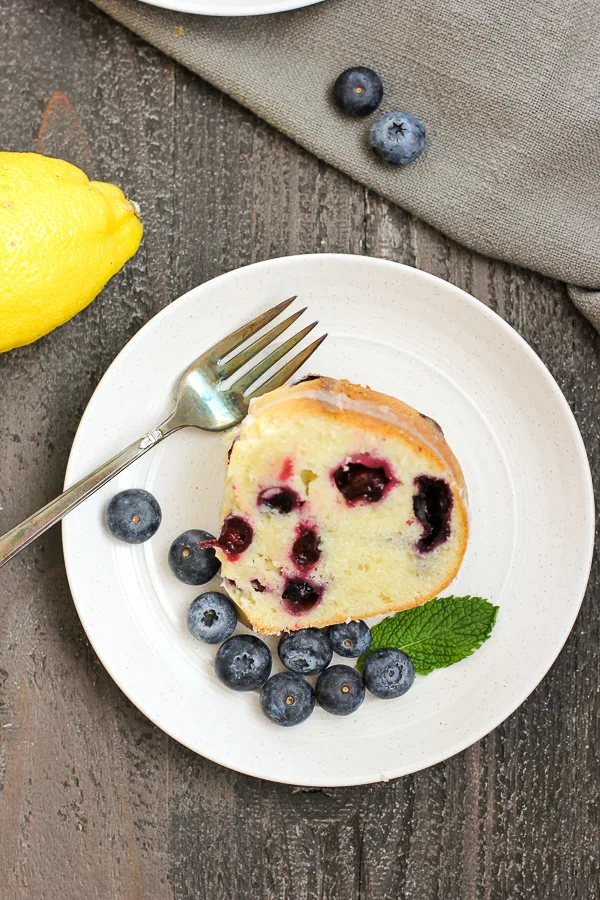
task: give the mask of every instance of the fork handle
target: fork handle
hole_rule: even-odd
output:
[[[72,486],[37,512],[0,537],[0,568],[83,501],[172,432],[175,428],[169,427],[167,422],[151,431],[142,438],[134,442],[109,461]]]

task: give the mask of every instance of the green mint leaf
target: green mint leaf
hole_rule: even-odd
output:
[[[404,651],[411,659],[418,674],[425,675],[437,668],[447,667],[469,656],[489,638],[497,616],[498,608],[484,598],[467,596],[461,597],[447,596],[434,599],[421,606],[399,612],[395,615],[388,617],[372,628],[372,644],[369,651],[358,659],[358,667],[361,672],[366,659],[370,652],[383,647],[393,647]]]

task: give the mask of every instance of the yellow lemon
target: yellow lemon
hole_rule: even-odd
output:
[[[67,162],[33,153],[0,152],[0,352],[30,343],[65,322],[91,302],[109,280],[138,249],[143,231],[136,206],[114,185],[90,181],[81,170]]]

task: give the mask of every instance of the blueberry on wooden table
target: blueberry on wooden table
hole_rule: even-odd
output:
[[[223,684],[235,691],[250,691],[262,686],[267,680],[271,672],[272,662],[271,652],[265,643],[253,635],[234,635],[222,644],[216,654],[214,665],[215,674]]]
[[[319,673],[326,669],[332,658],[332,650],[329,642],[325,634],[317,628],[312,627],[283,634],[279,642],[278,649],[279,656],[283,664],[293,672],[305,675],[311,675]]]
[[[315,696],[312,687],[301,675],[290,672],[281,672],[271,677],[261,689],[260,700],[261,707],[265,715],[276,724],[289,727],[299,724],[306,720],[312,713],[315,705]]]
[[[372,694],[381,699],[394,699],[400,697],[408,691],[414,682],[415,672],[413,663],[407,654],[397,648],[382,648],[372,652],[366,659],[363,672],[365,685]]]
[[[168,557],[169,566],[174,575],[182,582],[193,585],[202,585],[211,580],[218,572],[221,564],[217,558],[213,547],[201,547],[201,543],[215,541],[214,535],[199,529],[191,529],[178,536],[171,545]]]
[[[363,66],[355,66],[347,69],[339,75],[334,84],[333,95],[338,106],[345,114],[355,117],[360,117],[368,115],[374,111],[379,105],[383,96],[383,84],[381,78],[373,69]]]
[[[370,648],[372,640],[370,629],[364,621],[360,620],[335,625],[331,626],[328,631],[328,640],[334,652],[343,657],[351,658],[355,658],[360,656]]]
[[[393,165],[404,166],[416,159],[424,150],[426,139],[426,133],[424,123],[415,115],[407,112],[393,111],[384,115],[373,124],[370,134],[370,142],[373,152],[383,160]]]
[[[365,688],[362,676],[357,670],[346,665],[335,665],[328,668],[319,675],[315,689],[317,701],[325,711],[335,715],[346,716],[356,711],[363,702],[365,695]]]
[[[187,615],[187,625],[190,632],[197,639],[210,644],[221,643],[231,636],[237,625],[237,614],[235,606],[229,597],[222,593],[215,591],[208,591],[196,597],[189,607]]]
[[[145,542],[156,533],[161,521],[161,509],[155,497],[147,491],[140,489],[128,489],[120,492],[113,497],[106,508],[105,519],[107,527],[112,536],[122,541],[134,544]]]

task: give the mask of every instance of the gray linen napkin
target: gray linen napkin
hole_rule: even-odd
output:
[[[165,11],[134,0],[93,0],[100,8],[296,140],[302,146],[460,242],[484,254],[511,261],[567,282],[573,302],[600,329],[600,5],[597,0],[376,0],[331,0],[290,13],[248,18],[210,18]],[[374,159],[367,142],[369,125],[379,113],[395,109],[417,113],[425,122],[429,140],[423,156],[402,170]],[[365,121],[346,118],[331,104],[330,89],[335,78],[345,67],[358,64],[373,66],[383,77],[386,92],[379,111]]]

